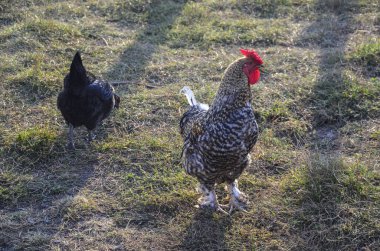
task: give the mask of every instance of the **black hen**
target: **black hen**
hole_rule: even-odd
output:
[[[69,75],[68,73],[64,79],[64,89],[58,94],[57,105],[69,127],[68,140],[68,147],[74,150],[73,135],[73,129],[82,125],[86,127],[88,131],[88,138],[90,142],[94,137],[92,132],[102,120],[109,116],[112,109],[119,107],[120,97],[115,94],[112,86],[108,83],[104,81],[96,79],[93,74],[87,72],[82,63],[82,61],[79,51],[75,55],[71,65]]]

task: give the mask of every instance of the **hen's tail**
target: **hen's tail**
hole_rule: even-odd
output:
[[[201,109],[203,110],[207,110],[209,109],[209,105],[208,104],[198,103],[197,102],[194,95],[193,91],[187,86],[184,86],[180,91],[180,93],[183,93],[186,97],[191,107],[192,106],[196,106]]]
[[[90,79],[88,78],[86,70],[83,65],[81,57],[79,52],[78,51],[75,55],[71,64],[70,71],[65,80],[65,87],[75,94],[79,94],[82,89],[86,86],[90,84]]]

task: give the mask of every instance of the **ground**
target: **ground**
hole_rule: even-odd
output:
[[[96,0],[78,1],[40,0],[15,1],[1,0],[0,5],[0,234],[0,250],[377,250],[380,245],[380,158],[380,6],[377,0],[199,0]],[[179,134],[178,122],[187,105],[186,100],[178,91],[185,85],[189,85],[200,102],[211,103],[223,72],[230,63],[241,56],[238,48],[254,48],[263,58],[266,68],[260,83],[252,88],[254,109],[260,129],[259,141],[252,152],[253,163],[240,178],[241,190],[247,193],[250,201],[248,213],[238,212],[228,216],[196,208],[196,180],[185,173],[180,163],[182,141]],[[122,97],[121,106],[98,128],[96,141],[90,144],[85,141],[86,131],[78,128],[75,134],[76,152],[65,149],[67,128],[56,106],[56,98],[76,50],[81,51],[84,65],[97,76],[115,83],[117,93]],[[220,200],[226,195],[221,185],[217,189]]]

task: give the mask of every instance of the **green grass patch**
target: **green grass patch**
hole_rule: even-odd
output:
[[[9,27],[7,27],[0,32],[0,41],[4,42],[9,39],[14,38],[21,35],[26,36],[31,36],[35,38],[39,41],[45,44],[53,42],[58,40],[63,42],[67,42],[71,40],[76,37],[80,36],[80,31],[72,26],[64,23],[53,20],[39,19],[33,19],[26,22],[21,23],[17,23]]]
[[[350,58],[351,59],[361,63],[368,66],[376,66],[380,64],[380,42],[376,42],[378,43],[371,43],[362,45],[353,52],[351,53]]]
[[[28,194],[27,183],[31,181],[32,180],[32,176],[28,175],[20,175],[18,172],[17,174],[13,172],[7,171],[5,171],[0,173],[0,206],[4,206],[11,203],[17,203],[18,200],[23,198],[27,196]]]
[[[292,114],[289,108],[289,103],[280,101],[275,101],[272,105],[271,107],[266,107],[266,109],[262,109],[262,112],[258,115],[262,118],[267,122],[272,122],[276,121],[276,122],[289,120],[288,119],[292,116]]]
[[[348,61],[353,61],[357,66],[361,66],[368,71],[369,71],[370,75],[379,77],[380,75],[380,42],[373,42],[375,43],[370,43],[361,45],[348,55]]]
[[[371,139],[380,141],[380,130],[373,132],[370,134],[370,137]]]
[[[312,159],[309,165],[294,169],[290,173],[283,181],[283,189],[290,193],[302,194],[300,198],[312,201],[316,203],[330,202],[337,203],[354,199],[370,199],[368,198],[380,199],[379,194],[379,187],[376,186],[376,182],[380,177],[379,175],[371,171],[365,166],[359,163],[348,164],[342,160],[330,159],[320,158],[322,159]]]
[[[55,140],[57,136],[57,134],[53,131],[49,129],[45,128],[39,128],[35,127],[37,128],[33,128],[22,131],[17,135],[16,140],[16,144],[20,147],[18,147],[21,151],[26,152],[44,152],[48,149],[50,149],[52,144]]]
[[[44,98],[56,93],[61,87],[63,80],[62,80],[64,75],[63,71],[64,69],[56,67],[52,68],[47,61],[48,59],[43,57],[41,54],[31,53],[33,54],[26,54],[26,57],[24,63],[27,67],[20,69],[20,71],[15,74],[10,74],[7,79],[9,87],[18,90],[21,95],[28,100],[32,102],[37,101]]]
[[[91,198],[87,196],[79,195],[78,195],[74,197],[68,197],[64,199],[64,203],[66,204],[62,210],[62,212],[64,215],[65,220],[72,221],[76,221],[86,216],[91,215],[92,215],[92,213],[98,209],[98,208],[95,201]]]
[[[271,45],[276,44],[287,39],[287,34],[289,31],[287,25],[286,20],[264,20],[249,18],[240,19],[228,17],[220,19],[218,13],[211,12],[199,3],[193,3],[185,6],[183,13],[184,15],[178,18],[169,33],[169,44],[174,47],[184,47],[196,44],[201,47],[206,47],[217,44],[256,45]]]
[[[239,12],[243,15],[247,15],[252,16],[263,18],[275,18],[288,16],[295,17],[307,14],[311,11],[314,1],[312,0],[303,1],[299,0],[258,0],[254,1],[244,0],[239,1],[233,0],[227,0],[219,1],[215,0],[207,1],[209,6],[214,9],[219,10],[234,10]]]
[[[353,82],[349,84],[347,89],[343,91],[343,96],[345,103],[346,112],[350,117],[367,116],[373,115],[376,116],[380,114],[380,80],[375,78],[371,78],[368,82],[364,83]]]
[[[327,74],[327,77],[320,82],[316,88],[313,99],[319,103],[315,103],[314,123],[318,124],[342,122],[346,122],[351,120],[364,119],[371,117],[375,117],[379,115],[380,93],[380,85],[379,79],[373,78],[364,81],[360,81],[355,73],[351,71],[344,71],[341,76],[334,74],[336,73]]]
[[[56,19],[59,17],[61,18],[65,21],[69,19],[79,19],[84,17],[87,13],[86,8],[83,7],[85,6],[79,6],[75,3],[73,4],[61,2],[62,3],[59,2],[54,4],[46,6],[44,10],[44,15],[49,18]]]
[[[32,127],[27,129],[20,130],[15,133],[8,133],[4,139],[5,145],[3,150],[8,153],[8,157],[12,158],[20,165],[21,163],[24,167],[31,166],[37,166],[43,163],[46,164],[53,160],[63,152],[60,149],[60,144],[58,144],[58,135],[57,131],[48,126],[45,127],[40,126],[36,127]]]
[[[179,164],[171,161],[159,160],[152,158],[139,167],[135,164],[131,163],[127,165],[128,169],[127,173],[122,175],[122,179],[117,190],[117,196],[122,205],[132,208],[140,208],[138,210],[150,212],[159,211],[168,214],[172,214],[181,208],[191,206],[196,200],[196,194],[195,190],[196,184],[192,178],[188,176]],[[160,154],[165,155],[165,153]]]
[[[293,231],[308,232],[308,236],[305,236],[299,244],[299,248],[314,246],[318,246],[324,249],[335,249],[345,244],[347,248],[373,247],[378,244],[378,239],[375,237],[379,235],[378,220],[380,215],[376,207],[380,201],[380,192],[378,184],[380,177],[378,173],[372,171],[364,165],[359,163],[348,163],[340,159],[322,157],[310,159],[308,164],[293,170],[289,174],[285,176],[281,182],[281,187],[285,194],[283,199],[289,209],[294,214],[289,214],[289,221]],[[347,243],[346,239],[355,240]]]
[[[104,16],[108,18],[112,21],[123,21],[134,22],[134,23],[146,21],[147,17],[147,12],[151,4],[151,1],[145,0],[128,0],[126,1],[116,1],[110,2],[102,1],[104,2],[94,1],[90,1],[90,10],[96,13]]]

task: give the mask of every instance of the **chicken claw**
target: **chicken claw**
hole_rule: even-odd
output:
[[[248,200],[248,197],[242,192],[238,189],[238,186],[237,181],[235,181],[228,185],[227,190],[228,190],[230,199],[229,204],[229,214],[230,214],[235,210],[243,211],[243,212],[247,213],[246,209],[245,208],[247,204]]]
[[[235,210],[241,211],[247,213],[249,212],[244,208],[246,207],[246,203],[241,201],[237,198],[235,197],[231,197],[229,205],[229,214],[230,214]]]
[[[217,197],[214,189],[210,189],[205,186],[206,185],[201,184],[197,190],[199,192],[203,193],[203,194],[198,200],[199,205],[195,206],[197,207],[204,208],[209,208],[216,211],[217,212],[221,212],[225,214],[228,214],[219,204],[217,200]]]

